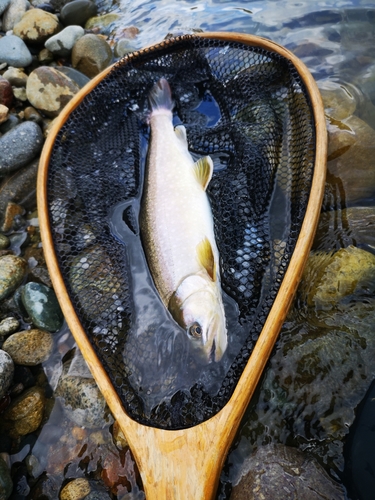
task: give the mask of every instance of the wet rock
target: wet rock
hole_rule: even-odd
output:
[[[0,300],[5,298],[9,296],[22,282],[24,278],[26,270],[27,265],[25,260],[19,257],[11,255],[7,255],[0,257]]]
[[[79,426],[90,428],[99,428],[108,424],[108,419],[106,416],[106,404],[104,398],[93,379],[69,374],[70,363],[65,363],[63,373],[60,379],[55,393],[56,397],[62,398],[63,402],[64,412],[69,419]]]
[[[375,192],[375,158],[373,154],[373,146],[375,139],[375,131],[361,119],[353,115],[341,121],[329,120],[327,124],[329,134],[327,183],[328,187],[325,197],[324,206],[331,209],[336,206],[349,205],[372,197]]]
[[[115,13],[110,13],[96,17],[92,17],[86,22],[85,27],[86,30],[91,30],[98,29],[101,34],[109,35],[109,34],[112,29],[114,23],[120,19],[119,15]]]
[[[61,328],[63,320],[63,316],[54,291],[50,288],[42,284],[33,282],[29,282],[23,287],[21,296],[23,304],[33,323],[36,327],[45,329],[51,332],[57,331]]]
[[[27,0],[12,0],[9,6],[5,12],[4,12],[2,21],[3,21],[2,29],[6,32],[13,29],[16,24],[20,21],[25,13],[28,9],[30,5]]]
[[[0,175],[6,175],[30,163],[40,151],[43,145],[43,135],[40,127],[35,123],[28,121],[20,124],[9,131],[0,138]]]
[[[60,484],[55,478],[44,473],[41,476],[33,487],[30,494],[30,500],[53,499],[58,499],[59,497]]]
[[[8,80],[5,78],[0,76],[0,104],[1,104],[9,108],[12,104],[13,100],[13,94],[12,87]]]
[[[113,425],[113,439],[114,443],[118,449],[123,449],[129,446],[125,436],[122,431],[118,422],[119,421],[115,421]]]
[[[123,57],[127,54],[135,50],[135,48],[131,42],[130,40],[124,39],[120,39],[116,44],[114,50],[114,55],[119,58]]]
[[[375,285],[375,255],[359,248],[353,246],[349,246],[334,253],[325,253],[319,252],[311,255],[306,265],[300,287],[299,292],[309,306],[313,306],[324,309],[328,309],[337,304],[344,298],[353,294],[363,286],[368,287],[368,280],[373,280]]]
[[[12,492],[13,488],[13,484],[12,480],[8,466],[2,457],[0,457],[0,499],[3,500],[7,500],[10,496]]]
[[[4,216],[4,221],[1,229],[3,232],[7,232],[13,229],[17,228],[19,217],[23,214],[24,210],[21,206],[10,201],[7,205]]]
[[[53,336],[48,332],[37,329],[33,329],[31,330],[23,331],[10,335],[3,344],[3,350],[7,352],[13,359],[14,363],[26,366],[34,366],[47,360],[51,355],[53,348]]]
[[[12,359],[10,355],[4,350],[0,350],[0,398],[2,398],[7,392],[11,384],[13,379],[14,369],[14,364]]]
[[[3,414],[4,421],[4,425],[9,434],[13,438],[17,438],[33,432],[38,429],[42,421],[45,403],[44,391],[39,387],[31,387],[15,399]]]
[[[36,188],[36,181],[38,169],[38,160],[36,160],[25,167],[19,170],[11,176],[6,179],[0,186],[0,225],[3,225],[5,212],[7,206],[10,201],[16,203],[27,209],[30,209],[34,207],[36,202],[35,192]]]
[[[90,485],[88,480],[83,478],[78,478],[71,481],[66,485],[64,487],[61,491],[60,496],[60,500],[81,500],[85,498],[89,494],[91,490]]]
[[[319,88],[323,100],[324,106],[325,114],[336,120],[342,120],[349,117],[355,112],[357,104],[355,99],[351,92],[343,84],[329,80],[320,81]]]
[[[41,65],[47,65],[53,61],[54,59],[52,52],[45,48],[41,50],[38,56],[38,60]]]
[[[74,0],[68,3],[62,8],[60,16],[62,22],[65,26],[72,25],[79,25],[83,27],[87,21],[89,19],[97,14],[97,7],[93,1],[89,0]]]
[[[29,106],[24,109],[24,114],[25,120],[32,121],[36,123],[41,124],[43,120],[43,118],[37,110],[31,106]]]
[[[91,491],[85,498],[85,500],[110,500],[110,498],[108,494],[106,492],[102,491]]]
[[[71,25],[62,30],[61,32],[50,38],[46,41],[45,46],[50,52],[56,56],[67,57],[71,52],[76,41],[83,36],[85,32],[83,28],[80,26]]]
[[[27,96],[30,104],[47,116],[53,118],[57,116],[65,106],[78,91],[79,87],[69,78],[53,68],[45,66],[41,66],[33,71],[29,76],[26,88]]]
[[[8,118],[4,123],[0,125],[0,133],[3,134],[7,133],[10,130],[16,126],[21,123],[21,121],[18,116],[15,115],[11,113],[8,116]]]
[[[11,0],[1,0],[0,3],[0,14],[1,16],[6,9],[7,9],[10,4]]]
[[[91,78],[95,76],[107,67],[112,61],[112,50],[106,41],[101,37],[91,34],[87,34],[78,40],[74,46],[72,52],[72,66]]]
[[[88,77],[79,71],[78,71],[73,68],[65,66],[58,66],[56,69],[60,72],[61,72],[67,76],[73,81],[81,88],[89,82],[91,80]]]
[[[19,321],[14,317],[7,317],[0,322],[0,336],[4,336],[8,335],[17,331],[19,327]]]
[[[332,500],[344,500],[345,496],[342,487],[333,481],[316,461],[295,448],[278,445],[269,445],[260,448],[250,457],[246,461],[243,468],[242,476],[234,487],[231,496],[231,500],[257,500],[261,499],[278,500],[282,497],[298,500],[319,500],[326,497]]]
[[[26,85],[28,76],[27,75],[23,70],[24,69],[11,67],[4,72],[3,77],[4,78],[12,85],[10,86],[21,87],[25,87]]]
[[[25,389],[35,386],[35,379],[29,367],[19,365],[15,365],[14,375],[13,379],[14,383],[18,383],[22,384]]]
[[[35,8],[30,10],[25,13],[20,21],[13,28],[14,35],[18,36],[27,43],[31,43],[40,44],[45,42],[50,37],[56,34],[61,28],[57,16],[40,9]]]
[[[9,247],[10,242],[8,237],[5,235],[0,233],[0,250],[3,250]],[[1,327],[0,329],[1,331]],[[1,332],[0,334],[1,336]]]
[[[30,52],[23,40],[18,37],[14,35],[10,35],[0,38],[0,63],[6,63],[11,66],[19,68],[23,68],[29,66],[32,61],[32,57]]]
[[[3,123],[8,120],[9,114],[9,108],[1,104],[0,105],[0,124]]]

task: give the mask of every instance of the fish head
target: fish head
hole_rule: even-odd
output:
[[[172,296],[169,302],[169,310],[174,318],[181,327],[186,331],[188,338],[202,349],[208,362],[220,360],[226,349],[227,345],[227,334],[224,308],[222,303],[220,290],[214,282],[207,277],[198,274],[189,276],[183,280]]]

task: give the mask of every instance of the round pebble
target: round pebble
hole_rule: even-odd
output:
[[[13,361],[11,357],[8,353],[3,350],[0,350],[0,398],[2,398],[7,392],[11,384],[13,379],[14,369],[14,365]]]
[[[33,71],[29,76],[26,88],[27,96],[30,104],[47,116],[53,118],[57,116],[65,106],[78,91],[79,87],[69,78],[53,68],[45,66],[41,66]]]
[[[61,22],[66,26],[71,25],[77,25],[84,26],[87,21],[92,17],[96,16],[97,12],[97,6],[93,1],[89,0],[74,0],[66,4],[62,9],[60,15]]]
[[[12,317],[7,317],[0,322],[0,334],[1,336],[5,336],[13,333],[17,331],[19,327],[19,322],[16,318]]]
[[[11,66],[19,68],[23,68],[28,66],[32,63],[32,58],[31,54],[24,41],[20,38],[14,35],[10,35],[0,38],[0,63],[5,63]]]
[[[77,478],[65,485],[60,494],[60,500],[81,500],[85,498],[89,494],[91,489],[88,480],[83,478]]]
[[[0,250],[3,250],[9,247],[10,243],[10,242],[9,238],[5,235],[0,233]],[[1,336],[1,332],[0,334]]]
[[[5,78],[0,76],[0,104],[1,104],[9,108],[11,106],[13,99],[13,95],[12,86],[10,82]]]
[[[18,36],[27,43],[34,43],[38,44],[43,43],[50,37],[56,34],[61,29],[59,23],[57,16],[40,9],[36,8],[30,10],[25,13],[20,21],[13,28],[14,35]]]
[[[90,18],[85,25],[85,29],[88,30],[99,29],[102,34],[108,35],[110,32],[113,24],[120,19],[119,15],[115,13],[107,13],[109,14],[102,15],[95,17]]]
[[[19,257],[12,255],[6,255],[1,257],[0,258],[0,300],[5,298],[11,294],[22,282],[25,274],[27,265],[25,260]]]
[[[10,113],[7,120],[2,124],[0,124],[0,133],[3,134],[7,133],[10,130],[16,126],[22,122],[19,118],[19,117],[14,114]]]
[[[111,48],[105,40],[97,35],[87,34],[78,40],[74,46],[72,52],[72,66],[91,78],[95,76],[109,66],[113,57]]]
[[[7,121],[9,114],[9,108],[1,104],[0,105],[0,124],[5,122],[6,121]]]
[[[4,73],[3,76],[10,84],[11,86],[20,87],[25,87],[27,82],[28,77],[24,70],[20,68],[9,67]]]
[[[6,175],[30,163],[40,151],[43,145],[44,140],[42,131],[38,124],[31,122],[23,122],[10,130],[0,138],[0,175]]]
[[[53,338],[51,334],[42,330],[36,329],[23,331],[10,335],[3,344],[3,350],[7,352],[13,359],[14,363],[26,366],[34,366],[47,360],[51,354],[53,349]]]
[[[3,15],[2,21],[3,21],[2,29],[6,32],[12,30],[16,24],[20,21],[25,13],[30,7],[30,3],[26,0],[12,0]]]
[[[23,304],[26,310],[36,327],[45,329],[51,332],[57,331],[61,328],[63,320],[63,316],[55,294],[53,289],[39,283],[29,282],[23,287],[21,295]]]
[[[65,66],[58,66],[56,69],[60,72],[67,76],[78,85],[79,88],[81,88],[87,84],[90,80],[87,76],[71,67]]]
[[[6,463],[2,457],[0,457],[0,499],[5,500],[7,500],[11,494],[13,489],[13,485],[12,480],[9,469]]]
[[[0,0],[0,14],[1,16],[6,9],[7,9],[10,4],[11,0]]]
[[[3,414],[5,428],[7,429],[11,437],[16,438],[28,434],[37,430],[41,423],[43,416],[45,401],[44,391],[39,387],[35,386],[27,390],[15,399]]]
[[[85,32],[81,26],[76,25],[72,25],[67,27],[57,34],[53,36],[46,41],[45,46],[50,52],[57,56],[66,57],[71,53],[73,47],[77,40],[83,36]]]

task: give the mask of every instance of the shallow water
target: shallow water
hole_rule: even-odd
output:
[[[348,301],[326,311],[318,311],[308,308],[299,296],[282,330],[278,343],[247,413],[222,474],[218,498],[229,498],[230,484],[235,480],[244,458],[259,446],[271,442],[284,443],[310,452],[325,468],[332,477],[340,482],[344,469],[343,448],[349,427],[355,418],[355,410],[375,376],[373,365],[375,346],[373,327],[375,316],[375,302],[361,291]],[[100,2],[101,12],[118,12],[122,19],[113,24],[112,38],[116,39],[116,33],[121,27],[136,26],[141,31],[132,42],[135,49],[161,41],[169,33],[178,34],[195,30],[244,32],[266,37],[288,48],[303,60],[323,91],[341,89],[345,96],[331,107],[326,103],[328,121],[333,131],[342,128],[342,120],[353,114],[371,127],[375,127],[375,57],[373,48],[375,35],[375,1],[363,1],[255,1],[146,1],[133,0],[116,3]],[[371,186],[366,180],[364,187],[352,193],[350,183],[336,182],[336,169],[325,197],[324,210],[343,209],[349,206],[374,206],[375,183]],[[333,169],[335,160],[340,157],[344,166],[346,161],[358,169],[357,177],[365,176],[374,165],[365,162],[373,155],[373,140],[364,141],[360,155],[347,159],[346,152],[338,148],[331,152],[329,166]],[[328,250],[348,245],[348,238],[342,234],[346,224],[340,211],[335,221],[335,227],[329,231],[321,225],[316,247]],[[373,248],[362,234],[354,243],[373,252]],[[357,132],[351,121],[344,124],[350,135]],[[66,477],[75,477],[71,467]],[[375,140],[372,129],[365,130]]]

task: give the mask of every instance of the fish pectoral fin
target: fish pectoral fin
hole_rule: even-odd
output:
[[[177,137],[187,148],[188,143],[187,140],[186,128],[182,125],[177,125],[174,130]]]
[[[206,236],[197,246],[196,250],[198,259],[200,263],[206,270],[212,281],[216,281],[216,267],[215,262],[214,255],[211,244]]]
[[[199,184],[201,184],[205,191],[212,177],[213,173],[213,162],[210,156],[206,156],[199,159],[194,165],[194,171]]]

